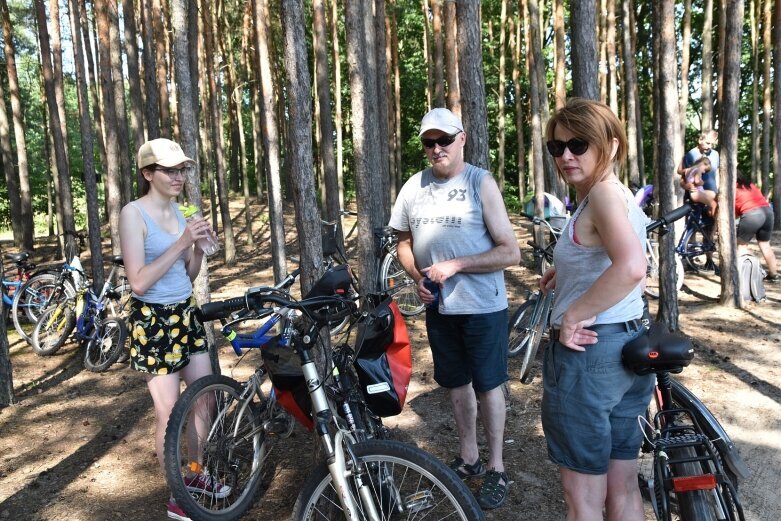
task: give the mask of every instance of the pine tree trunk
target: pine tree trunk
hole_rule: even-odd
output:
[[[287,83],[288,106],[290,121],[289,140],[297,145],[292,147],[289,159],[302,270],[301,283],[301,291],[304,296],[319,278],[322,271],[321,225],[315,188],[312,145],[311,80],[308,67],[303,6],[302,0],[282,0],[282,22],[284,33],[284,58]]]
[[[99,30],[98,35],[99,44],[97,49],[100,72],[100,84],[102,94],[106,152],[107,156],[106,179],[108,199],[109,223],[112,237],[118,237],[119,229],[119,216],[122,206],[121,183],[120,148],[114,91],[112,77],[112,64],[111,64],[108,4],[111,0],[95,0],[96,14],[96,23]],[[112,250],[115,255],[121,254],[119,240],[112,240]],[[126,147],[126,142],[121,144]]]
[[[686,139],[688,103],[689,99],[689,75],[691,44],[691,0],[684,0],[684,13],[682,23],[682,37],[680,83],[681,86],[679,95],[680,99],[681,130],[680,135],[682,140],[681,147],[685,148]]]
[[[6,0],[0,0],[0,9],[2,17],[6,68],[7,72],[9,93],[11,104],[17,159],[17,168],[19,179],[19,193],[21,198],[20,213],[22,228],[22,248],[32,250],[34,246],[33,242],[34,230],[29,170],[23,109],[16,66],[16,52],[13,40],[13,34],[9,12]]]
[[[527,51],[527,71],[530,87],[530,103],[531,123],[530,127],[532,155],[532,172],[534,191],[534,214],[539,217],[544,217],[545,170],[543,156],[543,143],[542,138],[544,131],[542,122],[539,92],[540,88],[537,74],[535,70],[538,66],[535,54],[532,49],[536,45],[534,33],[530,28],[534,22],[536,15],[536,0],[521,0],[524,19],[524,33],[527,39],[526,43]],[[544,239],[541,235],[533,238],[538,244],[544,244]]]
[[[566,40],[564,10],[564,0],[554,0],[553,20],[555,49],[555,106],[557,110],[564,106],[567,97],[566,92],[566,61],[565,48]]]
[[[606,51],[608,70],[608,104],[615,114],[619,116],[618,97],[618,73],[616,67],[617,62],[616,41],[616,0],[607,0],[606,39]]]
[[[464,150],[464,157],[465,161],[483,169],[490,170],[490,162],[484,77],[481,44],[481,35],[479,6],[471,0],[457,0],[457,13],[459,61],[458,65],[462,112],[462,120],[467,138]]]
[[[751,54],[751,74],[752,96],[750,148],[751,154],[750,180],[760,186],[761,182],[758,178],[759,165],[761,160],[760,156],[759,141],[761,137],[761,131],[759,125],[759,102],[760,62],[758,45],[759,41],[759,19],[760,0],[750,0],[749,5],[749,19]]]
[[[144,133],[143,103],[139,62],[139,51],[137,41],[137,28],[135,18],[134,0],[122,0],[125,52],[127,62],[130,109],[130,128],[134,140],[129,145],[130,151],[137,150],[145,142]]]
[[[642,153],[641,146],[642,142],[638,134],[640,130],[640,122],[637,117],[638,109],[638,91],[634,44],[632,37],[631,25],[631,16],[633,12],[633,0],[622,0],[623,26],[626,29],[622,31],[623,42],[624,90],[626,101],[626,113],[625,117],[627,128],[628,152],[627,157],[628,177],[630,182],[638,186],[645,185],[645,177],[641,173],[639,160]]]
[[[0,149],[2,153],[2,163],[6,184],[8,197],[9,211],[14,242],[15,247],[21,247],[23,243],[23,235],[21,215],[21,208],[20,185],[19,178],[14,168],[15,160],[11,143],[10,135],[11,135],[5,99],[5,94],[2,80],[0,82]]]
[[[742,31],[744,15],[744,0],[731,0],[727,5],[725,13],[723,78],[719,120],[720,164],[721,183],[719,187],[718,202],[720,210],[717,214],[719,235],[718,244],[721,274],[721,287],[720,304],[731,307],[743,305],[739,289],[737,260],[734,205],[735,197],[735,185],[738,169],[739,104],[740,100]]]
[[[515,27],[513,41],[511,45],[513,49],[513,70],[512,74],[513,80],[515,111],[515,121],[517,137],[516,141],[517,157],[518,198],[521,204],[524,202],[526,194],[526,152],[524,132],[524,116],[525,107],[523,101],[526,97],[521,95],[521,89],[522,25],[523,14],[522,9],[522,2],[518,2],[518,10],[515,22]]]
[[[163,21],[163,9],[161,4],[161,0],[151,0],[152,31],[154,36],[150,39],[154,46],[149,50],[155,52],[155,68],[154,70],[156,81],[155,85],[158,91],[160,122],[160,128],[161,136],[170,138],[172,137],[171,114],[168,84],[168,68],[166,60],[165,39],[165,31]]]
[[[87,72],[83,57],[83,47],[81,37],[79,6],[77,0],[69,0],[69,15],[74,55],[74,61],[79,113],[79,126],[81,137],[81,152],[83,164],[83,176],[86,199],[86,208],[91,254],[91,265],[93,276],[93,287],[99,291],[103,284],[103,261],[100,224],[100,211],[94,163],[94,152],[89,104]]]
[[[458,65],[459,62],[457,40],[458,36],[457,25],[457,11],[456,0],[444,0],[444,14],[445,36],[444,61],[445,62],[447,85],[447,107],[457,115],[461,115],[461,98]]]
[[[38,29],[41,58],[42,73],[44,81],[45,96],[48,109],[49,125],[54,148],[57,176],[59,182],[58,195],[60,203],[63,230],[74,230],[74,220],[72,194],[69,168],[65,150],[66,146],[61,130],[61,125],[56,98],[54,75],[45,8],[42,0],[35,0],[34,4]]]
[[[255,17],[256,45],[258,50],[262,97],[262,136],[266,162],[268,194],[268,203],[271,234],[271,246],[274,276],[276,282],[281,281],[286,275],[285,240],[280,172],[280,159],[279,136],[276,113],[269,47],[270,29],[267,24],[269,20],[264,0],[255,0]]]
[[[770,162],[772,153],[771,142],[771,136],[772,128],[771,117],[773,110],[771,106],[772,100],[771,78],[772,42],[772,4],[770,0],[764,0],[762,29],[763,36],[762,36],[764,52],[763,59],[763,107],[762,112],[763,116],[762,133],[762,150],[763,150],[761,166],[761,184],[763,195],[767,196],[772,190],[770,179]],[[780,177],[777,173],[776,177]]]
[[[15,403],[13,384],[13,372],[9,349],[6,320],[0,320],[0,408]],[[6,313],[4,302],[0,298],[0,316],[4,317]],[[0,263],[0,278],[4,278],[4,273],[2,263]]]
[[[423,31],[423,55],[426,61],[426,73],[427,77],[426,90],[426,101],[427,99],[426,111],[432,110],[434,84],[433,73],[433,55],[430,42],[429,13],[428,0],[421,0]]]
[[[334,74],[334,109],[335,119],[334,123],[336,132],[336,161],[337,175],[339,190],[339,202],[340,208],[344,208],[344,185],[343,128],[342,97],[341,91],[342,87],[341,76],[341,51],[338,28],[339,26],[339,19],[337,9],[337,0],[331,0],[330,4],[331,6],[330,16],[331,30],[332,58]]]
[[[92,51],[93,43],[97,48],[96,37],[90,30],[90,25],[87,18],[85,0],[78,0],[79,6],[79,13],[82,36],[87,61],[86,66],[89,73],[88,77],[90,100],[93,112],[92,120],[94,125],[93,134],[93,142],[97,144],[100,161],[96,168],[96,172],[100,172],[104,193],[106,189],[105,182],[105,168],[108,163],[105,145],[105,137],[103,116],[98,96],[98,78],[97,69]],[[141,176],[140,171],[137,175]]]
[[[677,186],[675,170],[678,157],[676,148],[679,141],[678,133],[680,128],[677,83],[676,46],[675,25],[673,16],[675,0],[660,0],[657,6],[658,10],[655,18],[658,29],[655,39],[659,42],[658,68],[659,72],[659,81],[657,85],[659,96],[659,122],[660,128],[657,153],[659,173],[658,190],[661,214],[666,214],[677,206]],[[657,320],[670,330],[677,330],[679,314],[678,309],[674,244],[674,234],[666,234],[660,238],[660,299]]]
[[[389,117],[390,107],[386,53],[385,24],[386,15],[385,0],[374,0],[374,14],[372,26],[365,29],[374,35],[375,63],[375,69],[374,73],[376,94],[376,116],[377,162],[379,173],[378,185],[380,205],[374,211],[381,214],[375,217],[380,222],[380,226],[384,226],[389,220],[392,201],[390,197],[390,160],[378,151],[389,142]],[[371,12],[371,7],[366,11]]]
[[[445,107],[444,82],[444,46],[442,24],[442,0],[430,0],[432,19],[433,55],[434,77],[434,107]]]
[[[774,142],[773,146],[774,168],[773,204],[774,216],[774,229],[781,229],[781,174],[781,131],[781,123],[778,116],[778,108],[781,107],[781,88],[776,87],[774,90],[774,106],[776,110],[774,113]],[[775,30],[773,39],[774,85],[778,86],[781,85],[781,31]],[[776,1],[773,19],[775,28],[781,28],[781,2]]]
[[[500,191],[504,194],[505,182],[505,99],[507,36],[507,0],[502,0],[501,6],[500,23],[499,62],[498,106],[497,127],[497,159],[496,178]]]
[[[395,0],[391,0],[392,4],[392,15],[390,19],[391,45],[393,68],[393,95],[394,117],[394,167],[393,198],[395,199],[403,184],[402,142],[401,125],[401,88],[400,65],[398,34],[396,17]]]
[[[147,139],[152,140],[160,137],[169,137],[169,133],[162,136],[160,128],[161,120],[159,93],[157,83],[157,60],[155,50],[155,38],[156,30],[153,22],[154,18],[152,6],[152,0],[139,0],[143,5],[143,17],[144,23],[141,24],[142,30],[143,47],[144,81],[146,100],[145,106],[146,110]]]
[[[63,65],[61,41],[60,13],[58,0],[49,0],[49,16],[48,18],[51,22],[51,30],[50,37],[52,64],[52,69],[57,107],[60,123],[60,130],[65,146],[65,155],[66,163],[70,163],[69,159],[67,122],[65,108],[65,98],[63,80]]]
[[[596,0],[581,0],[570,4],[570,10],[572,77],[572,92],[574,96],[596,100],[600,99],[599,82],[597,39],[596,31],[597,25]]]
[[[714,124],[713,117],[713,95],[712,91],[713,79],[713,46],[712,42],[713,24],[713,0],[704,0],[703,12],[704,16],[702,38],[701,71],[701,99],[702,103],[701,132],[705,132],[713,128]]]
[[[119,145],[119,161],[122,201],[123,206],[132,199],[133,190],[130,158],[135,156],[135,151],[129,149],[130,142],[125,100],[125,73],[123,69],[118,13],[116,0],[108,0],[107,5],[108,9],[107,13],[109,25],[109,46],[112,81],[112,86],[114,93],[115,111],[117,130],[117,138]],[[118,230],[112,229],[112,243],[116,243],[118,249],[119,239]]]

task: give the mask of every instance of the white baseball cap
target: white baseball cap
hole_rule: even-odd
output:
[[[159,138],[145,142],[140,148],[137,155],[137,160],[138,168],[140,169],[153,164],[157,164],[163,167],[169,168],[187,162],[194,163],[195,161],[185,155],[180,145],[173,141],[163,138]]]
[[[419,135],[420,137],[426,132],[433,129],[440,130],[449,134],[455,134],[463,131],[463,126],[460,118],[455,114],[446,108],[435,108],[427,113],[422,119]]]

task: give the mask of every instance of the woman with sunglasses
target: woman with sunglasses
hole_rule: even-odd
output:
[[[562,233],[554,251],[554,267],[543,276],[541,286],[545,291],[556,288],[555,301],[551,316],[551,347],[545,351],[542,420],[550,459],[558,465],[568,511],[567,521],[601,520],[604,508],[608,520],[621,521],[644,520],[643,504],[637,482],[637,456],[641,442],[641,432],[637,420],[649,403],[653,386],[653,375],[638,376],[624,368],[621,361],[621,351],[625,344],[642,334],[642,284],[646,275],[645,244],[645,216],[635,202],[632,194],[616,177],[615,166],[623,163],[626,154],[627,142],[623,126],[606,104],[578,98],[571,100],[550,119],[546,129],[547,146],[563,179],[576,190],[578,206]]]
[[[180,392],[180,374],[187,384],[212,373],[204,329],[194,314],[196,303],[192,293],[192,282],[198,275],[204,254],[203,249],[213,232],[208,221],[198,216],[186,222],[174,199],[182,192],[188,173],[194,163],[175,142],[165,139],[154,139],[140,146],[137,158],[141,176],[141,197],[125,206],[120,214],[120,240],[125,269],[132,293],[129,319],[131,334],[130,368],[144,374],[154,405],[156,421],[155,438],[156,454],[164,473],[163,443],[168,419]],[[188,489],[217,498],[227,497],[231,487],[224,486],[203,473],[195,473],[189,477]],[[167,517],[181,521],[190,519],[171,498],[167,505]],[[191,461],[201,463],[201,454],[190,454]]]

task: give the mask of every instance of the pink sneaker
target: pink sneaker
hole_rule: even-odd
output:
[[[190,492],[205,494],[216,499],[221,499],[230,495],[231,491],[231,487],[223,484],[218,481],[205,472],[203,472],[184,478],[186,488]]]
[[[192,521],[179,506],[175,502],[172,498],[167,504],[167,517],[173,519],[180,521]]]

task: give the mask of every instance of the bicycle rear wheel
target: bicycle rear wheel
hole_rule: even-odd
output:
[[[33,331],[39,317],[45,308],[58,299],[54,298],[56,292],[58,276],[57,272],[39,272],[24,283],[15,293],[11,309],[11,314],[15,329],[26,342],[31,343]],[[62,296],[71,298],[75,296],[75,289],[70,280],[64,279],[62,285]]]
[[[261,481],[261,471],[265,459],[267,438],[264,429],[265,418],[262,411],[267,411],[265,405],[254,402],[253,395],[242,397],[245,387],[232,379],[221,375],[209,375],[198,380],[189,386],[177,401],[172,411],[166,431],[164,451],[167,483],[178,505],[195,521],[224,521],[237,519],[247,511],[256,500]]]
[[[102,372],[109,368],[118,358],[124,350],[127,337],[127,327],[124,321],[115,317],[111,317],[106,319],[98,319],[99,323],[96,328],[94,337],[88,340],[85,347],[84,365],[89,370],[95,372]]]
[[[527,301],[520,305],[511,318],[508,327],[509,336],[508,343],[508,357],[515,357],[524,352],[528,344],[533,327],[532,318],[535,305],[538,300],[537,296],[533,294]]]
[[[707,253],[715,252],[715,247],[702,231],[695,229],[686,239],[684,243],[684,257],[689,268],[696,273],[700,273],[709,274],[715,272],[715,265],[711,259],[709,262]]]
[[[384,256],[379,273],[381,290],[386,291],[403,286],[403,289],[394,292],[393,296],[403,316],[414,316],[422,312],[425,308],[418,295],[416,285],[406,272],[396,256],[395,250],[392,250]]]
[[[351,446],[358,464],[349,477],[350,493],[358,508],[360,520],[368,519],[366,500],[372,501],[381,519],[413,519],[483,520],[484,516],[472,493],[456,474],[430,454],[410,445],[390,440],[369,440]],[[316,468],[306,481],[296,502],[292,518],[297,521],[304,520],[341,520],[345,518],[327,466],[323,463]],[[357,486],[359,478],[368,490],[366,494],[360,496]],[[348,468],[353,467],[348,460]]]
[[[39,317],[32,334],[31,341],[32,348],[35,353],[42,356],[49,356],[55,354],[67,340],[76,325],[76,320],[75,311],[72,301],[68,300],[44,311]]]

